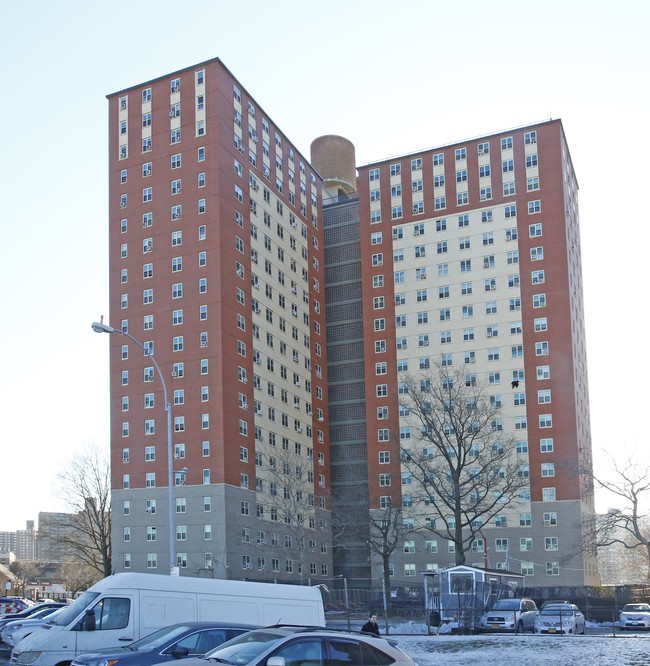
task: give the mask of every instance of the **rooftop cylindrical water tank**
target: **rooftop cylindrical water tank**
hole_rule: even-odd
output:
[[[355,149],[353,144],[346,138],[335,135],[324,135],[314,140],[311,144],[311,162],[324,180],[324,186],[333,194],[349,194],[357,191],[356,180]]]

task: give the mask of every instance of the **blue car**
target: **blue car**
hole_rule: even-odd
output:
[[[83,654],[75,658],[71,666],[146,666],[191,657],[201,656],[206,652],[239,635],[257,627],[253,625],[229,624],[222,622],[189,622],[172,625],[159,630],[127,646],[116,648],[108,648],[92,653]]]

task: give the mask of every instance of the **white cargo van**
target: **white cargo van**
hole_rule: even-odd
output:
[[[94,585],[57,616],[53,622],[27,637],[13,649],[11,663],[40,666],[68,666],[77,654],[128,644],[158,629],[178,622],[202,620],[263,625],[282,623],[324,625],[324,614],[320,589],[316,587],[130,573],[120,573],[106,578]]]

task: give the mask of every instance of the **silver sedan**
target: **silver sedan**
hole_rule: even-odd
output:
[[[585,633],[585,617],[576,605],[572,604],[563,604],[559,605],[549,605],[541,610],[535,622],[535,634],[567,634],[576,635]]]

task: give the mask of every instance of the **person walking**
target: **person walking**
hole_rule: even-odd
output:
[[[361,631],[365,632],[372,633],[378,636],[380,635],[379,628],[377,622],[377,617],[375,613],[371,613],[367,622],[363,626]]]

